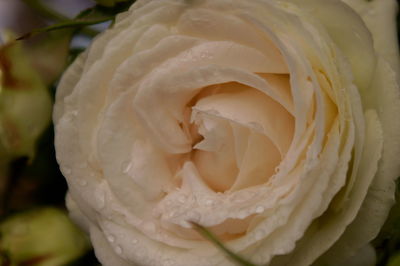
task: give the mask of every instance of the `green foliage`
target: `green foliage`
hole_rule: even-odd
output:
[[[6,262],[11,266],[23,265],[52,266],[64,265],[84,254],[90,246],[86,236],[73,225],[65,213],[60,210],[53,208],[43,208],[19,213],[9,217],[0,224],[0,261]]]
[[[47,88],[45,83],[31,63],[21,43],[11,41],[0,47],[0,164],[4,164],[18,157],[26,156],[31,158],[34,156],[36,140],[49,124],[51,117],[52,102]],[[13,39],[9,35],[8,39]]]
[[[59,21],[58,22],[49,26],[41,28],[36,29],[21,36],[16,40],[23,40],[31,37],[40,33],[46,33],[54,31],[66,29],[70,29],[78,31],[83,29],[88,26],[94,25],[114,20],[116,15],[127,10],[136,0],[99,0],[97,5],[91,8],[87,9],[83,11],[74,19],[70,19],[51,11],[44,6],[40,1],[36,0],[25,0],[30,6],[36,9],[40,12],[48,15],[53,18]],[[89,35],[93,35],[93,30],[90,30],[85,32],[89,34]]]

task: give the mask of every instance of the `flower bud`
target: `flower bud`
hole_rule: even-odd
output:
[[[48,125],[51,115],[51,110],[52,102],[48,91],[43,81],[37,72],[31,65],[21,43],[17,42],[7,42],[0,47],[0,162],[7,162],[17,157],[24,156],[33,157],[35,144],[39,136]]]
[[[0,224],[0,232],[1,236],[0,243],[0,265],[23,265],[52,266],[63,265],[78,258],[88,250],[89,246],[87,239],[71,222],[67,216],[60,210],[53,208],[38,209],[27,212],[17,214],[7,219]]]

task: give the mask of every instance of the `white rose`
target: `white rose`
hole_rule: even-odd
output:
[[[209,228],[232,250],[257,263],[276,265],[339,264],[359,250],[368,250],[367,244],[377,235],[394,200],[394,180],[399,175],[400,129],[400,103],[398,80],[399,67],[394,22],[396,4],[394,0],[346,1],[352,8],[338,0],[140,0],[126,13],[120,15],[113,27],[94,41],[92,45],[66,72],[58,88],[55,112],[57,158],[70,187],[68,204],[72,215],[89,233],[99,260],[105,265],[232,265],[231,261],[191,228],[191,221]]]

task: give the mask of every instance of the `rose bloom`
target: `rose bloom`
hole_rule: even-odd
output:
[[[395,178],[399,175],[400,133],[399,66],[395,30],[396,1],[392,0],[366,1],[306,0],[139,0],[125,13],[119,15],[114,26],[99,36],[65,73],[58,88],[54,115],[57,157],[69,185],[68,204],[72,217],[89,233],[97,256],[104,265],[116,266],[123,265],[233,265],[232,261],[193,229],[192,222],[205,226],[233,251],[257,264],[280,265],[353,265],[357,259],[365,261],[361,265],[373,264],[374,256],[368,243],[378,234],[394,201]]]

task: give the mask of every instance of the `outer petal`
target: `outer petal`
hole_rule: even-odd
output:
[[[392,69],[398,74],[400,70],[399,51],[397,37],[396,16],[398,12],[398,1],[394,0],[375,0],[371,1],[359,0],[342,0],[354,9],[363,19],[371,33],[374,41],[374,47],[378,54],[388,61]]]
[[[392,115],[400,113],[400,92],[399,79],[400,75],[399,62],[399,55],[396,34],[396,24],[395,17],[397,9],[397,3],[391,0],[375,1],[347,0],[346,2],[358,11],[363,18],[372,33],[377,53],[381,56],[378,60],[377,67],[370,87],[366,93],[362,94],[364,107],[376,109],[382,125],[383,137],[384,141],[382,158],[379,164],[377,173],[355,221],[348,227],[343,236],[335,245],[321,260],[335,265],[334,261],[339,265],[344,262],[338,257],[338,253],[344,258],[346,254],[351,255],[347,247],[360,248],[376,236],[386,219],[389,211],[394,202],[395,181],[400,174],[400,161],[394,160],[400,153],[400,121]]]
[[[329,248],[345,232],[340,240],[320,261],[342,261],[338,255],[349,255],[342,249],[349,242],[355,250],[360,248],[374,236],[384,220],[392,199],[393,182],[399,166],[391,160],[399,153],[399,122],[391,120],[392,114],[400,111],[397,75],[383,59],[379,59],[377,67],[374,52],[370,35],[352,9],[335,0],[238,1],[234,0],[188,1],[139,0],[129,12],[120,16],[115,27],[99,37],[89,51],[73,65],[62,81],[57,96],[58,105],[55,112],[57,155],[70,184],[70,207],[72,213],[89,231],[100,259],[104,264],[122,266],[134,262],[144,265],[199,265],[230,265],[226,258],[207,242],[184,238],[187,220],[196,220],[206,226],[224,226],[225,219],[244,219],[248,213],[261,214],[243,236],[229,242],[231,249],[248,254],[263,263],[273,256],[292,252],[273,261],[273,266],[292,261],[300,265],[308,265]],[[193,145],[182,126],[186,119],[182,112],[202,87],[235,81],[267,93],[278,104],[283,103],[290,114],[296,117],[295,139],[289,148],[285,167],[273,178],[271,191],[253,188],[239,190],[237,195],[250,195],[252,199],[244,203],[233,203],[233,195],[215,192],[203,185],[194,165],[184,161],[180,172],[168,163],[170,157],[187,156]],[[290,72],[291,92],[276,93],[266,74],[252,72],[269,71],[286,73],[286,66],[280,63],[277,71],[262,63],[264,56],[278,62],[284,57]],[[356,131],[354,164],[345,191],[336,198],[347,198],[339,211],[328,204],[344,183],[354,135]],[[361,149],[364,143],[364,118],[358,93],[351,81],[346,58],[354,74],[354,81],[362,93],[364,111],[368,109],[364,154]],[[223,198],[215,209],[207,206],[207,197],[214,193],[215,199]],[[367,221],[372,225],[359,224],[371,210],[380,210],[379,215]],[[164,186],[179,175],[183,175],[182,187]],[[354,224],[346,228],[356,216],[372,181],[373,185]],[[182,147],[174,150],[167,145],[175,138]],[[143,149],[142,143],[135,143],[139,136],[152,144]],[[162,230],[164,221],[170,227],[183,225],[175,231]],[[382,135],[385,140],[381,163],[376,165],[381,155]],[[214,30],[216,20],[222,27],[221,34]],[[316,65],[329,73],[314,73]],[[178,194],[186,187],[189,195]],[[337,23],[337,16],[348,23]],[[166,203],[157,208],[160,198]],[[271,7],[265,13],[261,5]],[[377,167],[380,174],[373,180]],[[269,48],[279,46],[280,51]],[[213,47],[212,53],[204,53]],[[293,102],[287,99],[293,94]],[[370,79],[375,81],[369,88]]]

